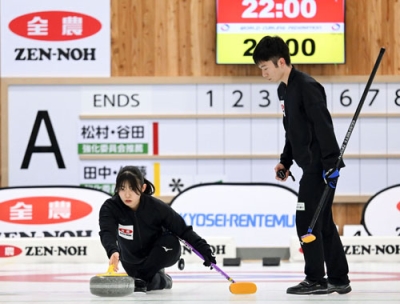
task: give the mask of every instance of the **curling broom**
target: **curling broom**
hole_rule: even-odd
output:
[[[224,276],[227,280],[231,282],[229,289],[232,294],[252,294],[256,293],[257,289],[257,287],[255,283],[249,282],[237,282],[234,280],[215,264],[211,262],[211,267],[217,271]],[[186,247],[192,251],[204,261],[204,258],[194,247],[184,240],[178,237],[178,238]]]
[[[375,75],[383,56],[385,52],[385,48],[381,48],[380,52],[376,61],[365,88],[362,96],[352,120],[341,147],[338,159],[335,165],[335,168],[338,168],[342,159],[345,150],[359,115]],[[321,211],[325,205],[327,199],[332,188],[328,185],[326,185],[323,193],[306,234],[301,236],[301,240],[305,243],[309,243],[313,242],[316,238],[316,236],[312,234],[315,225]]]

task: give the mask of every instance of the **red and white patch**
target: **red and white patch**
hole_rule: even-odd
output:
[[[134,229],[133,225],[123,225],[119,224],[118,227],[118,233],[120,237],[130,240],[133,240],[134,236]]]

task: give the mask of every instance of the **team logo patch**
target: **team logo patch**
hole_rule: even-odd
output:
[[[285,111],[285,107],[284,100],[280,100],[280,104],[281,108],[282,111],[284,116],[286,116]]]
[[[134,238],[134,229],[133,225],[127,225],[129,226],[119,224],[118,227],[118,233],[120,237],[130,240],[133,240]]]
[[[305,209],[305,203],[303,202],[297,202],[296,210],[299,211],[304,211]]]

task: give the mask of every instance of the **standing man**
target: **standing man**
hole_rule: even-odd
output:
[[[336,185],[339,175],[339,170],[334,167],[340,152],[335,135],[332,120],[326,104],[326,95],[323,86],[310,76],[295,69],[291,63],[289,49],[286,43],[279,37],[264,36],[254,50],[253,59],[255,63],[262,71],[262,76],[271,82],[279,83],[278,94],[283,112],[283,123],[285,131],[285,145],[278,164],[274,168],[277,180],[286,181],[290,173],[290,168],[294,160],[303,172],[300,182],[298,199],[296,211],[296,228],[304,255],[305,265],[304,271],[306,276],[304,280],[297,285],[287,289],[288,294],[324,294],[336,292],[340,294],[345,294],[351,291],[348,275],[349,270],[347,261],[337,229],[332,217],[332,206]],[[316,240],[310,243],[302,243],[301,238],[307,231],[324,190],[327,183],[332,189],[324,208],[312,232],[316,235]],[[339,166],[344,168],[344,162]],[[325,279],[325,264],[327,277]],[[283,176],[277,173],[284,172]]]

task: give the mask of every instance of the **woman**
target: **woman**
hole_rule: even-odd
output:
[[[135,279],[135,292],[144,292],[152,290],[168,289],[172,288],[172,278],[164,272],[164,268],[172,266],[179,260],[181,252],[180,242],[176,236],[189,242],[204,258],[204,265],[209,267],[212,263],[216,264],[216,260],[208,243],[193,231],[192,226],[187,226],[183,218],[167,204],[153,197],[154,185],[144,177],[139,169],[133,166],[126,166],[121,169],[116,178],[115,195],[105,201],[100,210],[99,222],[100,226],[100,238],[109,258],[109,264],[114,266],[114,270],[118,271],[119,260],[127,274]]]

